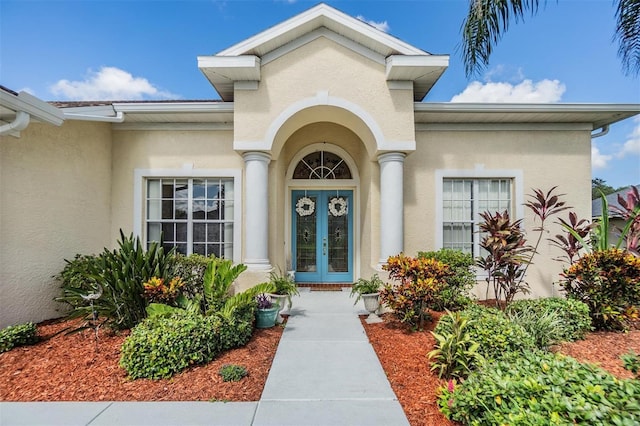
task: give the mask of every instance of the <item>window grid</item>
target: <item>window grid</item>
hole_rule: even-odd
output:
[[[511,215],[512,207],[512,179],[443,179],[443,247],[460,250],[475,256],[480,255],[479,243],[482,237],[479,231],[480,213],[487,211],[494,212],[507,210]]]
[[[147,178],[146,207],[146,217],[147,246],[153,241],[162,241],[166,250],[173,248],[186,255],[197,253],[207,256],[211,255],[233,259],[233,200],[234,196],[233,179],[227,178]]]

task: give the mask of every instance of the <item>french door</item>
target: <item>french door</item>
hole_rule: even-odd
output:
[[[292,194],[292,239],[293,265],[296,271],[296,282],[319,283],[353,282],[353,222],[352,211],[353,191],[347,190],[294,190]]]

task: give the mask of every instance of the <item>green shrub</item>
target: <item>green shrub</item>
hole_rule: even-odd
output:
[[[466,425],[550,425],[559,424],[636,425],[640,420],[640,380],[618,380],[608,373],[592,365],[582,364],[571,358],[562,355],[539,352],[525,352],[504,359],[496,363],[488,364],[473,373],[462,383],[442,389],[438,402],[442,412],[451,419]]]
[[[202,364],[210,361],[220,352],[219,331],[222,326],[221,318],[212,316],[208,317],[184,313],[175,313],[170,317],[153,317],[142,322],[132,329],[131,335],[126,339],[122,346],[120,364],[127,372],[131,378],[150,378],[155,379],[166,378],[194,364]]]
[[[433,332],[432,333],[436,340],[435,349],[428,353],[428,358],[432,360],[432,365],[431,370],[437,370],[439,378],[450,378],[452,377],[463,378],[467,376],[471,370],[471,366],[477,364],[481,361],[481,357],[478,353],[479,343],[473,342],[467,330],[470,321],[458,312],[452,313],[448,311],[447,316],[450,316],[451,324],[451,333],[440,334]]]
[[[252,335],[255,316],[256,305],[253,300],[250,302],[234,304],[233,309],[214,314],[221,317],[225,326],[220,329],[219,337],[222,350],[227,350],[245,345],[250,339]]]
[[[182,289],[182,293],[191,298],[203,292],[203,279],[206,268],[212,258],[197,254],[193,254],[186,256],[177,252],[175,254],[175,261],[172,273],[173,276],[182,278],[184,285]]]
[[[160,316],[151,317],[137,325],[123,344],[121,351],[120,365],[125,369],[131,378],[149,378],[153,379],[166,378],[194,364],[203,364],[210,361],[223,351],[246,344],[252,335],[253,309],[250,305],[242,309],[236,309],[233,316],[227,317],[220,314],[202,315],[179,310],[174,311],[170,317]]]
[[[448,249],[443,249],[436,251],[418,253],[418,258],[435,259],[447,265],[452,273],[444,279],[445,284],[436,294],[432,303],[432,309],[440,311],[447,310],[459,310],[469,306],[472,301],[468,295],[469,291],[476,285],[476,277],[473,269],[475,262],[472,255],[458,250]]]
[[[0,353],[6,352],[14,348],[19,346],[35,344],[39,339],[36,326],[32,322],[28,323],[22,324],[7,327],[1,330],[0,331]]]
[[[518,300],[509,305],[506,309],[506,313],[512,318],[522,312],[530,312],[542,316],[547,312],[553,312],[559,319],[561,325],[550,330],[548,338],[552,341],[572,341],[585,338],[584,337],[591,329],[591,319],[589,315],[589,309],[587,305],[577,300],[557,297],[550,298],[530,299]]]
[[[583,256],[576,262],[564,271],[564,278],[561,282],[561,286],[566,292],[568,297],[581,301],[588,305],[590,314],[594,327],[599,330],[608,329],[618,330],[627,328],[629,321],[637,319],[640,305],[640,259],[632,254],[618,249],[607,249],[609,250],[594,251]]]
[[[435,296],[444,284],[444,280],[450,273],[448,266],[434,259],[414,258],[401,254],[396,256],[389,257],[383,269],[389,272],[390,279],[398,281],[394,284],[386,284],[380,292],[380,301],[392,310],[394,315],[402,322],[407,324],[413,329],[422,329],[425,319],[430,317],[428,310],[432,305]]]
[[[60,282],[66,298],[63,300],[59,300],[67,303],[73,308],[86,306],[87,302],[79,294],[85,295],[96,291],[95,280],[92,279],[92,273],[96,268],[100,261],[99,256],[93,255],[86,255],[76,254],[73,260],[65,260],[65,266],[61,272],[55,276],[56,280]]]
[[[145,250],[143,243],[132,235],[127,237],[120,231],[121,239],[118,243],[119,247],[112,251],[106,250],[94,258],[90,256],[76,256],[75,260],[68,264],[59,276],[62,282],[62,296],[55,299],[71,306],[70,318],[83,318],[87,321],[93,319],[94,312],[111,327],[117,329],[126,329],[134,326],[146,317],[145,309],[148,303],[144,296],[143,284],[154,277],[170,281],[174,261],[173,250],[167,253],[160,244],[154,242]],[[90,301],[87,296],[99,294],[98,298]]]
[[[536,348],[533,339],[521,326],[510,321],[503,312],[493,308],[486,308],[473,304],[471,307],[460,312],[460,316],[469,321],[466,330],[472,342],[479,343],[478,353],[484,358],[490,361],[499,359],[510,353],[518,353]],[[441,335],[453,334],[453,322],[451,316],[443,316],[435,328],[434,332]],[[469,367],[472,369],[478,365],[472,362]]]
[[[222,378],[224,382],[230,382],[230,381],[234,382],[239,381],[243,378],[247,376],[248,373],[245,367],[237,365],[231,364],[227,364],[220,367],[219,374]]]
[[[640,357],[631,350],[629,352],[620,356],[621,360],[623,361],[623,365],[625,369],[629,370],[631,372],[635,375],[637,379],[640,379]]]

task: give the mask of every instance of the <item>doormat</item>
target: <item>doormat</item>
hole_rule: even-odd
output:
[[[309,290],[314,292],[319,291],[343,291],[343,289],[350,290],[352,285],[349,283],[338,283],[334,284],[316,283],[302,283],[297,285],[300,288],[309,288]]]

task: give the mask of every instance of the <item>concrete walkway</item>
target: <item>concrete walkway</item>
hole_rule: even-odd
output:
[[[348,292],[305,292],[293,299],[294,305],[280,342],[260,402],[116,402],[0,403],[0,426],[20,425],[209,425],[249,426],[323,425],[409,425],[406,417],[391,388],[357,315],[364,312],[361,301],[355,308]]]

